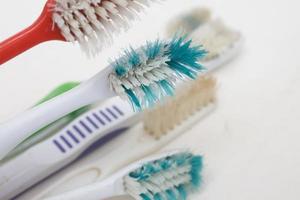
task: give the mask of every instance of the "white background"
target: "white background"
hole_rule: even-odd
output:
[[[218,107],[216,111],[187,133],[172,144],[172,147],[186,147],[199,150],[205,157],[205,184],[196,199],[214,200],[218,199],[225,200],[276,200],[286,199],[295,200],[300,198],[300,91],[300,52],[300,22],[299,1],[295,0],[282,1],[278,0],[212,0],[208,1],[171,0],[149,9],[146,16],[141,16],[142,22],[136,23],[129,32],[118,37],[114,45],[103,52],[95,59],[88,59],[82,54],[77,46],[60,42],[51,42],[45,43],[31,50],[2,66],[0,70],[0,121],[4,121],[32,105],[56,85],[69,80],[85,80],[107,65],[108,59],[118,55],[121,49],[129,44],[135,45],[143,43],[146,39],[152,39],[163,35],[166,21],[182,11],[186,10],[193,5],[206,5],[213,9],[214,13],[223,18],[227,23],[243,32],[246,38],[246,45],[242,53],[236,60],[215,73],[218,80]],[[45,1],[28,0],[24,1],[2,1],[0,9],[0,41],[15,33],[31,23],[39,14]]]

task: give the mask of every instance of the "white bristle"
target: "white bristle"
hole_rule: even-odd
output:
[[[172,36],[178,32],[179,31],[189,34],[200,26],[211,20],[211,14],[212,16],[210,9],[202,7],[196,7],[194,9],[175,18],[170,21],[166,28],[168,36]]]
[[[56,4],[54,8],[53,19],[54,23],[58,26],[66,40],[71,42],[78,41],[82,49],[89,55],[94,55],[98,53],[104,45],[107,45],[112,40],[113,36],[121,31],[128,29],[130,22],[137,17],[137,13],[142,11],[145,6],[148,6],[150,0],[56,0]]]
[[[231,29],[227,26],[220,20],[216,20],[209,22],[204,26],[199,29],[199,30],[194,32],[191,36],[195,42],[201,42],[201,43],[205,49],[209,52],[205,58],[204,57],[203,61],[207,61],[215,59],[220,56],[227,52],[229,48],[230,49],[234,47],[235,43],[239,42],[241,38],[241,34],[238,32]]]
[[[141,63],[139,68],[132,68],[128,73],[128,75],[121,79],[115,74],[114,73],[110,74],[109,79],[110,79],[111,87],[112,89],[121,95],[125,93],[125,91],[123,87],[122,87],[120,83],[121,83],[128,89],[139,89],[141,85],[144,85],[149,86],[159,80],[162,80],[174,75],[174,72],[171,70],[166,66],[166,62],[169,60],[168,56],[163,57],[165,56],[157,57],[156,59],[149,61],[146,56],[141,56],[142,58]],[[143,53],[141,50],[141,54]]]

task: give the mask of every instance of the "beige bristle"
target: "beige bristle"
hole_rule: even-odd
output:
[[[211,18],[211,12],[208,8],[204,8],[200,7],[201,8],[196,8],[193,10],[189,11],[189,12],[179,16],[171,21],[170,22],[167,27],[167,35],[171,37],[179,31],[183,31],[185,33],[189,33],[200,26],[200,25],[205,23],[209,21]]]
[[[196,80],[188,82],[184,86],[177,90],[175,96],[169,98],[165,101],[159,105],[144,112],[144,127],[145,131],[153,136],[158,139],[163,135],[174,128],[196,112],[207,106],[209,104],[215,101],[216,89],[216,80],[212,77],[208,75],[204,75],[206,76],[201,76]]]
[[[207,23],[207,25],[202,27],[201,29],[192,33],[191,38],[193,38],[193,41],[196,42],[201,43],[205,49],[209,52],[207,56],[202,60],[204,61],[208,61],[213,59],[219,56],[227,50],[232,47],[233,44],[240,39],[241,36],[239,32],[234,31],[224,24],[221,20],[217,19]]]

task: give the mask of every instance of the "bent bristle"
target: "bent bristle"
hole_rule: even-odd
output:
[[[73,42],[77,41],[88,55],[94,55],[101,50],[101,48],[111,40],[114,34],[123,30],[127,30],[131,21],[135,19],[142,10],[152,2],[156,0],[56,0],[56,5],[54,6],[53,21],[60,29],[62,34],[67,41]]]
[[[168,156],[168,157],[144,164],[143,166],[136,170],[128,174],[124,179],[124,184],[126,192],[136,199],[141,200],[173,200],[180,199],[185,200],[189,194],[195,191],[200,187],[201,181],[201,175],[200,175],[203,165],[202,161],[202,157],[198,155],[194,155],[188,152],[180,153]]]
[[[192,37],[195,42],[200,42],[203,46],[208,52],[207,56],[202,60],[204,61],[209,61],[217,58],[227,52],[229,48],[230,49],[233,48],[236,43],[241,40],[241,34],[225,25],[221,20],[214,20],[207,23],[207,24],[191,35],[191,39]]]
[[[198,78],[185,84],[181,87],[176,90],[174,97],[167,98],[166,100],[154,107],[150,109],[148,109],[144,112],[143,121],[145,131],[153,136],[158,139],[167,133],[175,128],[179,125],[197,112],[206,107],[211,103],[215,102],[216,90],[216,81],[212,76],[206,75]]]
[[[207,22],[211,19],[211,11],[207,8],[202,7],[198,7],[173,19],[168,23],[166,30],[167,30],[167,34],[168,36],[172,36],[179,31],[181,31],[185,33],[190,33],[196,29],[200,26]]]
[[[173,95],[177,84],[182,80],[197,78],[199,73],[204,69],[203,67],[198,61],[206,55],[206,51],[200,46],[192,46],[191,40],[188,40],[184,37],[176,37],[169,41],[156,40],[155,42],[149,42],[144,46],[138,49],[130,49],[125,51],[125,55],[113,62],[114,71],[109,76],[111,88],[114,91],[120,96],[128,100],[132,105],[135,111],[151,107],[164,98],[164,97]]]

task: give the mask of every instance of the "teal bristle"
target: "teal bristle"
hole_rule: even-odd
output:
[[[140,63],[141,65],[141,61],[140,56],[133,48],[130,48],[130,50],[125,51],[126,55],[128,58],[128,62],[131,68],[137,67]]]
[[[140,109],[141,111],[141,105],[138,98],[137,97],[133,92],[131,89],[126,89],[125,87],[125,91],[126,93],[130,99],[134,109],[139,111]]]
[[[192,79],[196,79],[199,73],[203,71],[204,67],[199,62],[208,52],[201,46],[193,46],[191,40],[187,40],[185,36],[181,37],[175,37],[169,41],[160,40],[158,39],[153,42],[147,42],[146,45],[138,49],[129,48],[129,49],[125,51],[124,56],[120,58],[113,63],[114,71],[111,75],[111,88],[121,96],[126,94],[134,109],[138,111],[142,109],[152,107],[163,98],[174,94],[178,80]]]
[[[200,156],[194,156],[190,161],[190,163],[192,167],[190,174],[191,174],[191,175],[192,180],[191,178],[192,185],[195,187],[193,188],[198,188],[200,186],[201,182],[201,176],[198,172],[203,166],[202,161],[202,157]]]
[[[152,200],[150,197],[145,194],[140,194],[140,197],[144,200]]]
[[[149,104],[149,107],[152,107],[154,105],[158,98],[154,93],[154,92],[149,86],[143,85],[141,87],[143,91],[148,98],[148,100],[149,101],[145,102]]]
[[[167,189],[169,190],[166,190],[166,193],[168,200],[176,200],[176,195],[171,189]]]
[[[165,80],[161,80],[159,83],[159,84],[161,87],[164,93],[168,96],[173,96],[174,94],[174,88],[169,82]]]
[[[121,62],[116,61],[114,64],[115,72],[118,76],[122,77],[123,76],[128,72],[127,68],[123,65],[122,66]]]
[[[155,195],[154,193],[154,200],[164,200],[161,194],[160,193],[156,193]]]
[[[140,188],[143,188],[141,192],[132,196],[140,196],[144,200],[183,200],[187,199],[188,194],[197,191],[201,184],[201,176],[200,174],[203,166],[202,163],[202,157],[188,152],[171,155],[161,159],[147,163],[130,173],[129,173],[128,177],[136,182],[131,188],[127,185],[126,187],[130,188],[130,191],[139,191]],[[172,174],[171,178],[167,173],[168,174]],[[151,186],[155,185],[155,187]]]
[[[180,197],[180,199],[184,200],[187,199],[187,192],[184,186],[182,184],[178,186],[177,189],[179,193]]]
[[[145,50],[146,56],[147,56],[149,60],[153,60],[154,59],[160,54],[163,47],[163,43],[161,41],[157,40],[155,42],[151,43],[152,42],[147,42],[146,48]]]

